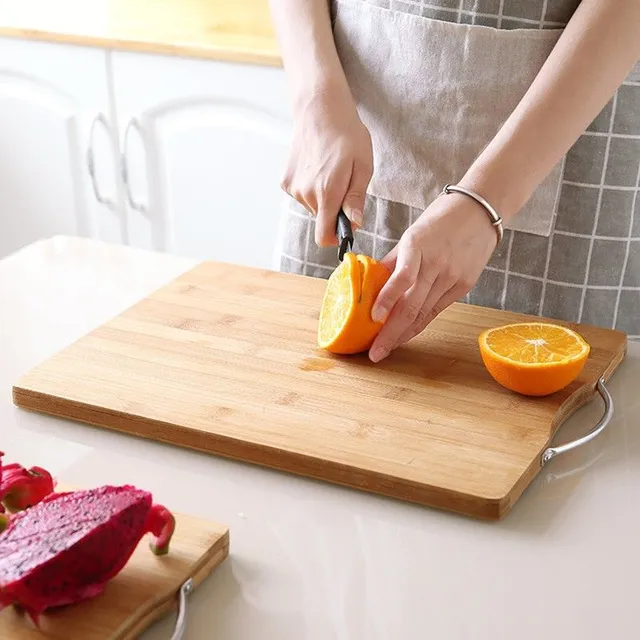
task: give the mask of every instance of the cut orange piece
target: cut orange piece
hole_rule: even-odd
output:
[[[346,253],[342,262],[329,277],[322,303],[319,321],[317,338],[319,347],[337,354],[355,354],[368,350],[384,324],[374,322],[371,317],[371,311],[378,294],[391,275],[384,265],[367,256]]]
[[[554,393],[566,387],[581,374],[590,352],[590,346],[578,333],[566,327],[550,323],[540,322],[510,324],[482,331],[478,339],[482,360],[490,375],[500,384],[506,388],[521,394],[532,396],[542,396]]]

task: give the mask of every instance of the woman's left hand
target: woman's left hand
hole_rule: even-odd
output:
[[[369,356],[374,363],[387,357],[391,351],[415,337],[442,311],[465,295],[475,284],[496,247],[497,236],[496,231],[483,208],[467,196],[453,193],[439,196],[405,232],[397,245],[382,261],[393,273],[381,291],[372,310],[372,318],[377,321],[387,318],[386,322],[370,349]]]

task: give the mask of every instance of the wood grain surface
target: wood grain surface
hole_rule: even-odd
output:
[[[97,3],[84,0],[32,0],[8,1],[0,0],[0,36],[168,55],[177,55],[280,67],[282,63],[267,0],[103,0]]]
[[[316,326],[325,280],[214,263],[202,263],[28,372],[14,387],[14,402],[21,407],[414,502],[482,518],[497,519],[506,514],[541,467],[540,456],[562,421],[594,396],[598,377],[608,378],[626,354],[626,335],[615,331],[572,324],[593,347],[581,377],[562,392],[543,398],[528,398],[509,392],[493,381],[482,364],[476,340],[481,329],[530,318],[520,315],[462,304],[452,305],[419,337],[378,365],[371,364],[365,355],[338,358],[316,349]]]
[[[159,557],[154,555],[148,547],[149,535],[144,536],[124,569],[108,583],[103,593],[93,599],[41,615],[39,630],[35,627],[29,618],[11,606],[0,611],[0,638],[15,640],[134,640],[155,621],[172,612],[177,613],[178,593],[180,588],[189,577],[193,577],[195,589],[229,554],[229,532],[226,526],[182,514],[175,514],[176,528],[168,555]],[[78,488],[58,486],[56,492]]]

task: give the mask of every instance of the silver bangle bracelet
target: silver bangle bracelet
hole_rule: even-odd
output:
[[[498,236],[498,244],[502,241],[504,234],[503,222],[501,217],[491,205],[481,196],[472,191],[456,185],[447,184],[443,189],[443,194],[449,194],[453,192],[460,193],[473,199],[485,209],[489,216]]]

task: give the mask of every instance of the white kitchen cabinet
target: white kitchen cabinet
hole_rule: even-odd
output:
[[[120,133],[123,172],[127,191],[127,211],[131,244],[197,259],[210,259],[265,268],[275,266],[274,251],[277,247],[283,197],[279,184],[286,160],[291,128],[284,73],[281,69],[263,66],[136,53],[112,52],[114,94]]]
[[[109,85],[106,65],[107,53],[98,49],[5,38],[0,38],[0,258],[36,240],[57,234],[88,236],[115,242],[126,242],[122,189],[117,189],[117,131],[109,123]],[[95,188],[88,165],[90,147],[94,166]]]

